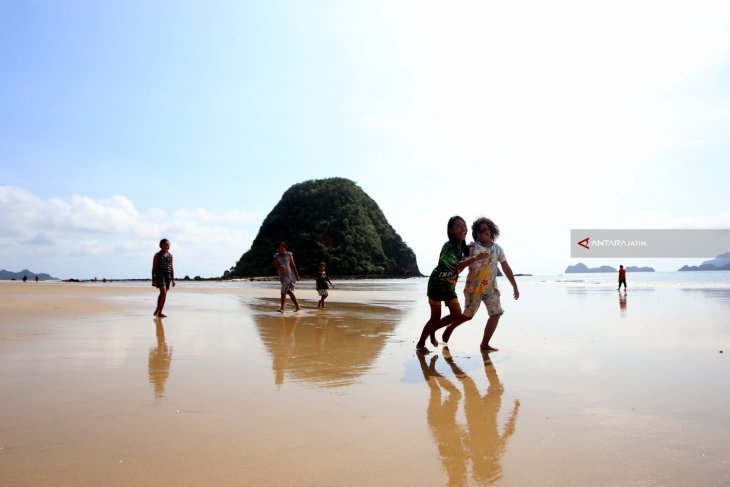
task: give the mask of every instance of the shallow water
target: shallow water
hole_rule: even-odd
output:
[[[296,292],[306,309],[278,314],[277,283],[181,283],[169,295],[165,321],[151,319],[155,291],[118,282],[103,298],[116,306],[115,311],[67,316],[26,316],[29,334],[7,334],[7,317],[0,317],[0,386],[4,393],[0,430],[0,475],[8,485],[130,485],[208,484],[227,485],[511,485],[720,485],[730,482],[730,387],[728,292],[722,285],[631,285],[627,294],[616,292],[611,281],[551,282],[537,277],[520,279],[521,299],[511,300],[508,283],[500,280],[506,312],[492,342],[502,350],[483,356],[477,349],[486,316],[484,309],[453,334],[447,355],[441,347],[425,357],[414,352],[414,342],[428,316],[424,278],[394,281],[336,281],[325,311],[315,308],[316,293],[302,285]],[[102,283],[83,291],[91,297]]]

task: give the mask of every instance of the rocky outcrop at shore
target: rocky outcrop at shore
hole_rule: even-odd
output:
[[[374,277],[417,277],[422,275],[417,266],[415,253],[405,243],[389,223],[377,203],[352,181],[342,178],[328,178],[302,182],[290,187],[264,220],[250,248],[224,276],[234,278],[276,275],[272,258],[278,242],[284,241],[294,256],[300,275],[305,276],[315,275],[319,261],[325,261],[330,276]]]

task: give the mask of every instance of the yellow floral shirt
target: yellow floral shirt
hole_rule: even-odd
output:
[[[472,294],[481,294],[493,292],[497,287],[496,278],[498,274],[497,264],[506,261],[505,253],[498,244],[493,243],[489,246],[484,246],[476,242],[470,252],[470,256],[476,255],[485,252],[490,254],[488,258],[477,262],[469,266],[469,272],[467,276],[464,292]]]

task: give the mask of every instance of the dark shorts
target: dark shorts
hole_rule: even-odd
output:
[[[164,286],[166,289],[170,289],[171,280],[169,277],[159,276],[155,276],[154,280],[155,284],[155,287],[160,288]]]
[[[456,291],[456,286],[448,281],[446,281],[435,279],[428,279],[427,295],[430,300],[447,302],[457,298]]]

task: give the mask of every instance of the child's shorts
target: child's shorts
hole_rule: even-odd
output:
[[[155,279],[155,287],[160,288],[164,287],[163,286],[167,289],[169,289],[171,284],[171,278],[166,276],[155,276],[154,281]]]
[[[430,278],[427,287],[427,297],[432,300],[437,301],[448,302],[457,298],[454,284],[446,281]]]
[[[476,313],[480,306],[480,302],[484,302],[489,316],[500,315],[505,312],[501,306],[500,295],[498,288],[491,292],[485,293],[481,295],[470,293],[465,293],[465,309],[463,313],[466,316],[472,318]]]
[[[327,288],[317,289],[319,296],[323,297],[327,297],[328,295],[328,290]]]

